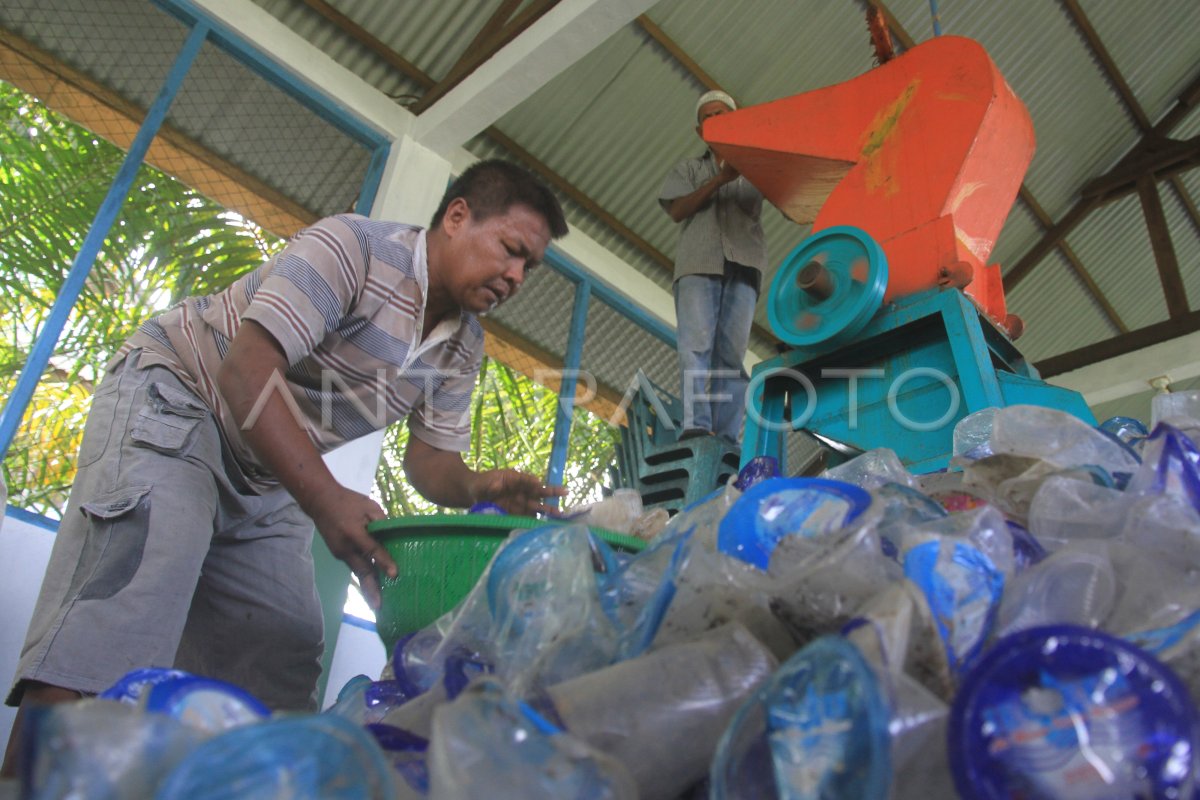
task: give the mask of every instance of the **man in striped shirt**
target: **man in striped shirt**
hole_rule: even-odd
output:
[[[543,502],[564,492],[516,470],[472,471],[459,455],[469,447],[469,403],[483,355],[483,332],[477,318],[515,294],[550,242],[568,231],[554,194],[524,170],[499,160],[472,165],[448,190],[428,229],[348,215],[324,219],[298,233],[282,252],[217,295],[188,299],[144,324],[115,357],[97,391],[79,455],[78,474],[34,613],[9,703],[53,702],[101,692],[133,667],[170,666],[236,683],[275,708],[312,708],[322,649],[322,620],[309,549],[314,525],[334,555],[349,565],[373,607],[379,604],[379,572],[396,575],[394,560],[366,531],[367,523],[385,516],[375,501],[336,482],[320,454],[404,418],[411,432],[404,462],[408,478],[419,492],[438,505],[460,507],[491,500],[520,515],[549,511]]]

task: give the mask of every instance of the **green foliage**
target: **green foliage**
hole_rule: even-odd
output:
[[[472,405],[472,450],[464,457],[469,467],[477,470],[514,468],[544,476],[550,459],[558,400],[557,394],[534,383],[524,376],[493,360],[485,359]],[[567,507],[599,499],[600,487],[611,484],[605,472],[614,459],[620,431],[584,409],[576,408],[573,415],[564,483],[569,492],[561,507]],[[410,435],[406,426],[398,425],[388,431],[376,480],[377,498],[390,517],[442,511],[412,491],[403,478],[402,457]]]
[[[75,458],[93,388],[109,359],[138,324],[188,295],[215,293],[280,248],[284,242],[150,166],[143,165],[111,231],[102,242],[97,259],[2,466],[12,505],[60,518],[74,474]],[[0,398],[9,396],[124,156],[118,148],[45,108],[33,98],[0,81],[0,274]],[[543,475],[548,464],[557,396],[496,362],[487,362],[474,401],[472,449],[467,462],[479,470],[507,465]],[[566,480],[571,504],[595,497],[613,458],[616,429],[578,409],[572,429]],[[375,486],[377,498],[391,516],[432,511],[404,480],[401,465],[408,428],[396,424],[387,434]]]
[[[189,294],[214,292],[259,263],[283,243],[152,167],[142,165],[112,229],[102,242],[96,259],[2,467],[12,505],[60,518],[74,473],[74,462],[92,389],[112,355],[139,323]],[[2,290],[0,294],[0,396],[9,396],[125,154],[118,148],[45,108],[33,98],[0,82],[0,254]]]

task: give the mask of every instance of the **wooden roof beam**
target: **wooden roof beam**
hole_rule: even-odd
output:
[[[1033,365],[1044,379],[1068,372],[1192,333],[1200,331],[1200,311],[1190,311],[1181,316],[1151,325],[1132,332],[1039,361]]]
[[[1077,0],[1060,0],[1103,68],[1104,72],[1122,99],[1127,110],[1143,133],[1149,132],[1153,126],[1110,54],[1079,4]]]
[[[1159,135],[1166,136],[1178,126],[1200,103],[1200,72],[1196,77],[1180,95],[1171,109],[1154,125],[1154,132]]]
[[[1081,191],[1081,196],[1067,213],[1047,231],[1004,276],[1004,289],[1010,291],[1019,284],[1050,250],[1059,245],[1072,230],[1092,211],[1107,203],[1136,191],[1138,177],[1143,174],[1153,173],[1163,177],[1200,165],[1197,149],[1198,137],[1182,142],[1163,139],[1156,127],[1109,173],[1089,181]]]
[[[1081,188],[1080,194],[1083,199],[1097,198],[1103,204],[1137,191],[1137,183],[1144,176],[1151,175],[1159,180],[1200,165],[1200,135],[1184,141],[1162,139],[1151,133],[1136,146],[1108,173],[1090,181]]]
[[[1077,0],[1060,0],[1100,64],[1143,136],[1141,142],[1109,173],[1086,184],[1081,191],[1081,198],[1064,219],[1071,218],[1074,222],[1069,229],[1058,229],[1056,244],[1065,244],[1065,237],[1092,209],[1132,191],[1137,191],[1141,199],[1148,231],[1170,316],[1174,318],[1187,311],[1187,301],[1158,192],[1151,176],[1165,177],[1176,171],[1196,166],[1195,147],[1187,143],[1170,142],[1162,138],[1187,112],[1176,114],[1174,109],[1167,114],[1174,119],[1160,128],[1153,125]],[[1004,278],[1005,289],[1010,289],[1023,280],[1049,249],[1046,245],[1050,232],[1032,248]],[[1200,93],[1200,81],[1195,81],[1181,96],[1175,108],[1188,109],[1195,104]],[[1181,181],[1172,179],[1175,190],[1190,214],[1195,204]],[[1193,223],[1200,227],[1200,219],[1193,215]]]
[[[409,108],[416,114],[422,113],[458,85],[468,76],[533,24],[557,4],[558,0],[535,0],[510,23],[504,26],[512,12],[508,5],[518,6],[520,2],[503,4],[484,27],[482,34],[490,27],[494,27],[503,14],[503,19],[496,32],[480,41],[480,34],[466,48],[459,59],[450,69],[445,76]]]
[[[1130,330],[1090,274],[1068,243],[1061,241],[1058,246],[1060,251],[1077,277],[1084,285],[1086,290],[1097,303],[1117,332],[1123,334]],[[1026,188],[1022,187],[1020,191],[1021,198],[1045,229],[1052,228],[1053,221],[1040,204]]]
[[[1154,178],[1150,173],[1139,177],[1136,184],[1152,246],[1170,319],[1178,319],[1188,312],[1187,295],[1171,239],[1168,225]]]
[[[697,62],[693,59],[656,24],[645,13],[636,18],[637,24],[661,46],[682,66],[702,84],[709,90],[724,90],[721,85],[699,66]]]
[[[422,71],[360,25],[324,0],[301,0],[306,6],[326,19],[343,32],[378,56],[387,63],[426,89],[431,88],[436,82]]]

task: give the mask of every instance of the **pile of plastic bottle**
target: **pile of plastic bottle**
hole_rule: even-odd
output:
[[[353,679],[324,714],[274,716],[237,688],[160,669],[132,674],[100,698],[46,711],[38,721],[26,785],[29,797],[595,798],[838,798],[1192,798],[1197,784],[1200,739],[1195,702],[1200,684],[1200,393],[1157,399],[1152,429],[1122,417],[1094,427],[1058,411],[1028,405],[979,412],[958,424],[950,471],[915,476],[888,450],[871,451],[813,478],[779,477],[768,459],[754,460],[730,485],[672,518],[642,553],[617,553],[578,520],[513,533],[466,599],[432,625],[399,641],[384,675]]]

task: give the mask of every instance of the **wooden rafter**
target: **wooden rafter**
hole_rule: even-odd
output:
[[[1172,242],[1161,199],[1153,175],[1148,173],[1138,178],[1137,187],[1167,306],[1169,317],[1176,320],[1188,312],[1187,296]]]
[[[1169,142],[1169,147],[1164,149],[1161,138],[1153,132],[1109,173],[1086,183],[1080,197],[1068,212],[1043,235],[1004,277],[1005,290],[1011,290],[1054,248],[1060,246],[1067,235],[1093,211],[1108,203],[1138,191],[1137,180],[1141,175],[1153,172],[1181,171],[1200,164],[1200,143],[1196,138],[1185,142]]]
[[[1200,166],[1200,135],[1184,141],[1162,139],[1151,132],[1140,142],[1109,172],[1086,183],[1079,192],[1084,199],[1095,197],[1106,203],[1136,191],[1139,180],[1147,175],[1160,179]]]
[[[1004,278],[1005,289],[1010,289],[1026,277],[1048,252],[1052,233],[1055,245],[1064,244],[1065,236],[1092,211],[1104,204],[1135,191],[1139,194],[1169,314],[1174,319],[1187,312],[1187,300],[1155,180],[1171,178],[1174,190],[1191,216],[1193,223],[1200,230],[1200,216],[1194,213],[1195,203],[1175,173],[1200,165],[1200,137],[1184,142],[1168,140],[1164,136],[1183,118],[1200,96],[1200,81],[1195,81],[1180,97],[1175,106],[1157,126],[1151,122],[1077,0],[1060,0],[1100,64],[1106,77],[1120,96],[1126,109],[1142,133],[1142,139],[1112,171],[1087,183],[1080,192],[1081,197],[1063,219],[1073,221],[1070,226],[1054,225]]]
[[[704,86],[710,90],[722,90],[721,85],[717,82],[688,54],[655,23],[645,13],[636,18],[637,24],[669,54]]]
[[[421,113],[443,97],[463,80],[557,4],[558,0],[533,0],[517,17],[503,25],[475,49],[468,47],[444,77],[433,86],[410,108],[416,115]],[[493,24],[497,15],[487,25]]]
[[[1153,128],[1153,132],[1161,136],[1165,136],[1175,129],[1175,127],[1187,117],[1193,109],[1200,105],[1200,74],[1197,74],[1190,85],[1182,91],[1174,104]]]
[[[1125,334],[1036,362],[1034,366],[1042,377],[1046,378],[1065,373],[1099,362],[1177,338],[1200,330],[1200,311],[1189,311],[1181,317],[1150,325]]]
[[[431,88],[436,82],[410,62],[405,59],[352,19],[339,11],[324,0],[300,0],[308,7],[323,17],[352,38],[369,49],[389,64],[426,89]]]
[[[1144,134],[1153,128],[1151,123],[1100,37],[1076,0],[1060,0],[1103,68],[1107,77],[1121,97],[1128,111]]]
[[[1200,235],[1200,208],[1187,190],[1179,176],[1171,176],[1170,183],[1177,196],[1177,198],[1184,207],[1188,214],[1196,231],[1197,235]]]
[[[1064,238],[1094,210],[1102,205],[1098,198],[1081,199],[1057,222],[1051,225],[1044,233],[1042,239],[1033,245],[1030,249],[1004,276],[1003,283],[1006,293],[1016,287],[1047,254],[1064,243]]]
[[[1096,283],[1094,279],[1070,246],[1064,241],[1059,244],[1059,249],[1078,279],[1084,284],[1090,294],[1113,325],[1122,334],[1130,332],[1128,327]],[[1019,195],[1044,228],[1049,229],[1053,224],[1052,219],[1032,194],[1022,185]]]
[[[448,72],[453,72],[455,68],[464,62],[468,55],[485,46],[489,40],[500,32],[521,4],[522,0],[503,0],[486,23],[482,26],[473,39],[465,48],[458,62],[454,64]]]

